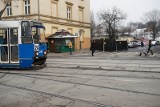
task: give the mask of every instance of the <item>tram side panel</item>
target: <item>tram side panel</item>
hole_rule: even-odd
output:
[[[34,44],[19,44],[19,56],[20,64],[20,68],[31,68],[32,67],[32,63],[35,61],[33,60],[34,54]]]

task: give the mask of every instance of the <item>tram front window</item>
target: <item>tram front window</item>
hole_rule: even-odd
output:
[[[44,28],[41,27],[43,26],[33,26],[32,28],[32,32],[33,40],[35,44],[41,43],[45,43],[45,37],[44,32]]]
[[[24,21],[21,23],[22,31],[21,29],[22,34],[21,35],[22,39],[22,43],[32,43],[32,37],[30,31],[30,23],[28,21]]]

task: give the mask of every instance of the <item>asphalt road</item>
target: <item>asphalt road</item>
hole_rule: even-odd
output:
[[[43,67],[35,67],[31,70],[9,69],[0,69],[0,107],[160,107],[160,54],[156,51],[154,55],[143,56],[140,57],[138,51],[135,49],[130,49],[129,51],[113,52],[96,52],[94,57],[91,56],[91,52],[87,51],[83,51],[82,53],[76,52],[71,55],[68,53],[63,53],[59,54],[53,53],[49,53],[47,61],[47,65]]]

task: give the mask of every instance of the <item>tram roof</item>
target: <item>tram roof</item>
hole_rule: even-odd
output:
[[[0,22],[0,28],[6,28],[10,27],[8,28],[13,27],[19,27],[20,25],[20,21],[16,21],[6,20],[8,21],[4,20],[6,21],[2,20]]]
[[[36,22],[42,23],[36,20],[0,20],[0,28],[6,28],[10,27],[8,28],[15,27],[19,27],[21,22],[23,21]]]

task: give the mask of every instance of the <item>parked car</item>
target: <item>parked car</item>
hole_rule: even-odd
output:
[[[140,46],[141,46],[141,42],[139,41],[137,41],[137,45]]]
[[[136,41],[130,41],[132,42],[128,43],[128,47],[131,48],[137,47],[138,46],[138,42]]]
[[[152,46],[154,46],[159,45],[159,41],[155,41],[155,40],[151,42]]]

